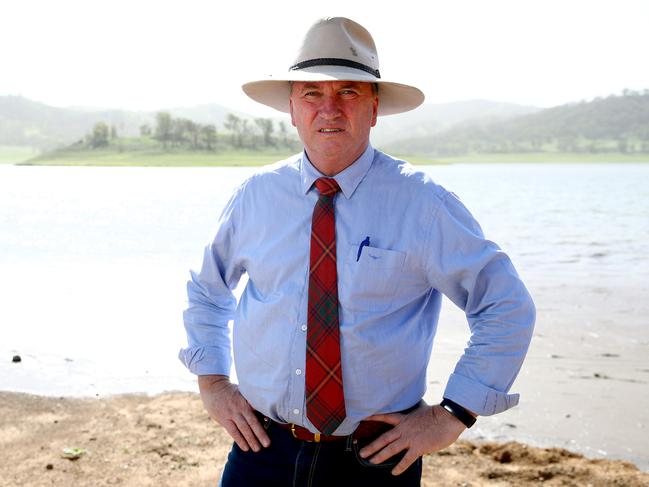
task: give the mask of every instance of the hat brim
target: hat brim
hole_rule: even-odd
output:
[[[402,113],[409,111],[421,105],[425,98],[423,92],[414,86],[377,79],[369,73],[363,73],[356,69],[341,67],[331,67],[326,70],[309,68],[283,73],[279,76],[263,80],[249,82],[242,85],[242,89],[251,99],[285,113],[289,113],[290,82],[297,81],[312,81],[316,82],[329,81],[354,81],[374,83],[379,84],[379,99],[378,116]]]

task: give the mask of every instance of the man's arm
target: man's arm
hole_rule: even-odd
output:
[[[507,256],[493,243],[485,239],[478,224],[454,195],[448,194],[434,216],[428,241],[430,252],[426,271],[432,287],[443,293],[464,310],[471,330],[471,338],[447,385],[444,396],[462,406],[472,415],[498,413],[517,404],[518,396],[507,393],[519,371],[530,342],[535,318],[535,308],[530,296]],[[390,423],[395,427],[361,450],[361,455],[374,463],[380,463],[399,452],[407,449],[406,454],[392,472],[396,475],[401,473],[421,455],[440,450],[455,442],[466,427],[459,419],[439,405],[429,406],[425,405],[407,415],[395,414],[376,415],[367,419]]]
[[[238,217],[237,199],[241,191],[237,191],[223,210],[215,237],[205,249],[200,272],[191,272],[191,278],[187,284],[188,306],[183,315],[188,341],[188,347],[180,351],[179,358],[189,370],[198,376],[198,383],[203,403],[211,418],[224,427],[241,449],[259,451],[260,443],[267,447],[269,440],[246,399],[240,393],[237,386],[229,381],[231,364],[230,341],[228,323],[233,317],[237,305],[232,290],[237,284],[243,272],[237,258],[236,226]]]
[[[180,351],[179,358],[190,371],[197,375],[222,375],[229,376],[231,367],[230,338],[228,322],[233,319],[237,303],[232,291],[238,283],[244,271],[237,258],[237,250],[238,246],[236,229],[241,218],[239,206],[239,202],[242,192],[241,186],[232,196],[221,213],[214,238],[204,249],[201,267],[198,272],[190,271],[190,279],[187,283],[187,299],[188,305],[183,314],[188,346]]]
[[[429,261],[428,273],[431,284],[465,312],[471,334],[468,343],[447,383],[443,396],[480,415],[497,414],[517,405],[519,396],[508,392],[520,370],[532,337],[536,314],[534,303],[508,256],[494,243],[484,238],[481,228],[470,213],[454,194],[448,193],[438,213],[431,233],[432,257]]]

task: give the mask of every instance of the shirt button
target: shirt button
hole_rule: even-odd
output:
[[[302,374],[302,370],[300,369],[296,369],[295,374],[299,376],[300,375]]]
[[[301,326],[301,330],[303,331],[307,331],[307,326],[308,325],[304,324]]]
[[[299,409],[293,409],[293,414],[297,415],[301,412],[300,411]]]

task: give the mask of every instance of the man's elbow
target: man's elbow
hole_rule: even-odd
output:
[[[526,334],[528,345],[532,338],[536,322],[536,315],[537,313],[535,304],[533,300],[529,294],[523,305],[524,309],[523,313],[525,318],[522,322],[523,333]]]

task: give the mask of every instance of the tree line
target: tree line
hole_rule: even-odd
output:
[[[155,118],[155,123],[153,127],[149,124],[142,124],[139,128],[140,140],[151,139],[157,141],[165,150],[172,149],[199,150],[214,151],[224,149],[250,149],[254,150],[272,148],[278,149],[285,148],[297,151],[301,147],[297,139],[284,121],[277,122],[270,118],[261,118],[247,119],[229,112],[223,125],[224,133],[218,132],[216,124],[201,124],[187,118],[179,117],[173,117],[169,112],[157,112]],[[119,138],[115,126],[102,122],[97,122],[89,134],[85,138],[85,145],[93,149],[106,147]]]

